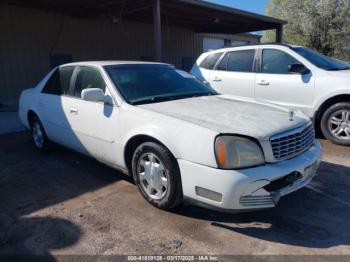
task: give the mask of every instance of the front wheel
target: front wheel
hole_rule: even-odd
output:
[[[341,102],[343,103],[338,103],[332,106],[325,111],[322,117],[321,122],[321,128],[323,133],[326,138],[336,144],[347,146],[350,146],[350,103],[346,102]]]
[[[153,205],[161,209],[168,210],[177,206],[182,203],[182,188],[180,172],[176,159],[172,155],[165,147],[159,144],[151,142],[147,142],[142,144],[135,150],[132,161],[132,171],[135,182],[144,198]]]

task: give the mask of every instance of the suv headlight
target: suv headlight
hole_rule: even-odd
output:
[[[264,155],[260,146],[254,141],[250,139],[242,137],[236,136],[217,136],[215,143],[215,151],[217,163],[220,169],[235,169],[252,167],[260,165],[265,163]]]

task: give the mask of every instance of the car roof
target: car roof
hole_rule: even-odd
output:
[[[138,61],[122,61],[117,60],[113,61],[85,61],[70,63],[61,65],[61,67],[68,66],[103,66],[124,65],[169,65],[171,64],[161,63],[152,62]]]

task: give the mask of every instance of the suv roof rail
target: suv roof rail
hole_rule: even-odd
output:
[[[267,42],[265,43],[251,43],[238,45],[230,46],[226,46],[222,48],[216,49],[211,49],[206,51],[205,53],[213,51],[229,49],[230,48],[242,47],[251,46],[256,46],[273,45],[283,46],[286,47],[291,48],[291,45],[282,43],[271,42]]]

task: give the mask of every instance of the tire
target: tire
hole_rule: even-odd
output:
[[[169,151],[164,146],[151,142],[147,142],[140,145],[134,152],[132,160],[132,172],[134,180],[142,195],[149,203],[158,208],[165,210],[169,210],[181,204],[183,200],[181,177],[177,161]]]
[[[51,144],[48,138],[41,122],[37,116],[36,115],[31,117],[30,122],[30,127],[31,135],[33,143],[37,150],[38,150],[42,153],[46,153],[50,151],[51,148]]]
[[[350,102],[341,102],[334,105],[327,109],[322,116],[321,121],[321,129],[325,137],[332,142],[336,144],[346,146],[350,146]]]

